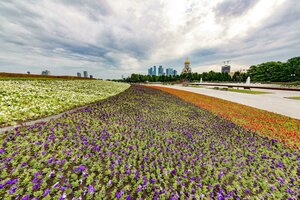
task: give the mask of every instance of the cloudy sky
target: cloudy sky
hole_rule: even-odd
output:
[[[300,0],[189,0],[129,0],[28,0],[24,1],[14,0],[0,1],[0,70],[5,72],[38,73],[46,69],[50,70],[52,74],[74,75],[78,72],[85,70],[99,78],[121,78],[122,75],[127,76],[132,73],[141,73],[146,74],[148,66],[159,65],[176,68],[180,73],[186,56],[190,58],[193,72],[202,72],[211,70],[220,71],[223,60],[229,60],[234,69],[246,68],[250,65],[272,60],[285,61],[290,57],[300,56]]]

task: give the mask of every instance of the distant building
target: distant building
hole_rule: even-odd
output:
[[[153,72],[153,70],[151,66],[148,70],[148,75],[152,76]]]
[[[30,71],[27,71],[27,74],[30,74]]]
[[[161,75],[172,76],[177,75],[177,71],[172,68],[167,68],[165,72],[164,69],[161,64],[158,68],[158,71],[157,72],[159,73],[156,73],[156,69],[157,69],[156,66],[155,66],[148,68],[148,75],[152,76],[156,75],[157,76],[163,76]]]
[[[166,76],[173,76],[174,74],[174,69],[172,68],[167,68],[166,71]]]
[[[167,68],[166,71],[166,76],[169,76],[170,74],[170,68]]]
[[[230,70],[231,66],[229,65],[225,65],[221,67],[221,72],[224,73],[230,73]]]
[[[162,76],[164,74],[164,70],[162,66],[160,65],[158,69],[158,76]]]
[[[84,78],[88,78],[88,73],[89,72],[85,71],[82,73],[84,74]]]
[[[190,62],[188,58],[187,57],[184,63],[184,67],[181,73],[182,74],[191,73],[192,71],[190,67]]]
[[[156,66],[153,66],[153,74],[151,74],[156,76],[157,75],[156,71],[157,73],[156,68]]]
[[[90,75],[91,80],[93,77],[93,75]]]
[[[50,75],[50,71],[48,70],[44,70],[46,71],[42,71],[42,75]]]
[[[173,70],[173,75],[176,76],[177,76],[177,70]]]
[[[81,73],[78,72],[77,75],[77,77],[81,77]]]

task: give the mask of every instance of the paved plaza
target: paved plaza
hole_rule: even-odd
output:
[[[234,102],[253,107],[284,115],[287,116],[298,119],[300,119],[300,100],[287,99],[286,97],[300,96],[300,92],[294,91],[267,90],[263,89],[253,89],[256,91],[260,91],[271,92],[271,94],[249,94],[234,92],[218,90],[210,89],[205,87],[205,88],[184,87],[181,85],[168,86],[162,85],[158,85],[161,86],[183,90],[197,93],[219,98]]]

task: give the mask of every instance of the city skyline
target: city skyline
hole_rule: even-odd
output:
[[[162,65],[159,65],[158,69],[155,64],[154,66],[148,68],[148,72],[147,75],[154,76],[164,76],[162,75],[169,76],[174,76],[178,75],[178,73],[176,69],[169,67],[165,68],[164,69]]]
[[[299,56],[300,48],[300,2],[296,0],[265,1],[261,0],[228,0],[206,1],[187,0],[177,1],[155,0],[150,2],[114,1],[99,0],[49,1],[43,0],[36,3],[32,1],[26,1],[22,2],[14,0],[0,2],[0,63],[0,71],[7,72],[25,73],[29,71],[34,74],[38,74],[46,68],[54,75],[73,75],[85,69],[97,78],[119,78],[123,75],[127,76],[133,73],[144,73],[146,67],[151,63],[159,63],[164,66],[175,66],[174,69],[181,71],[182,62],[188,55],[193,61],[193,72],[220,71],[220,66],[224,60],[231,60],[232,71],[248,67],[254,64],[270,61],[285,61],[289,58]]]

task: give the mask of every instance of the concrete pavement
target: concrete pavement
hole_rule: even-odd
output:
[[[255,89],[255,91],[260,91],[271,92],[271,94],[250,94],[234,92],[218,90],[210,89],[206,87],[202,88],[188,87],[184,87],[180,85],[167,86],[165,85],[158,85],[160,86],[193,92],[219,98],[234,102],[272,112],[298,119],[300,119],[300,100],[296,100],[284,98],[285,97],[300,96],[300,92],[296,91],[283,91],[275,90]]]

